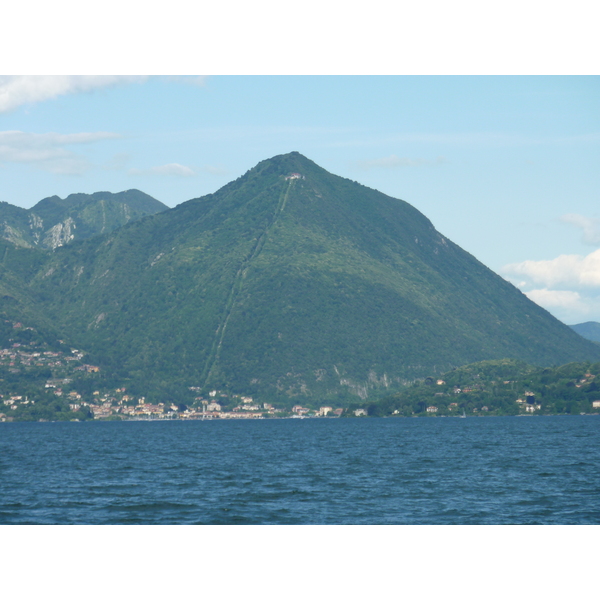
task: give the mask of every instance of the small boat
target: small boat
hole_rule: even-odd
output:
[[[463,410],[463,415],[459,415],[459,418],[466,418],[466,415],[464,409]]]

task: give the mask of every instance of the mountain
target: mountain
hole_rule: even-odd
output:
[[[37,246],[48,249],[54,249],[76,240],[86,239],[102,233],[109,232],[131,221],[166,210],[166,205],[138,190],[130,190],[114,194],[107,192],[99,192],[92,194],[72,194],[64,199],[54,196],[43,199],[31,209],[23,209],[4,202],[0,203],[0,237],[18,246],[27,247]]]
[[[570,326],[573,330],[586,339],[590,340],[594,342],[600,343],[600,323],[594,322],[587,322]]]
[[[344,402],[400,387],[416,378],[482,360],[512,358],[543,366],[578,360],[600,360],[600,348],[582,338],[436,230],[427,218],[407,203],[328,172],[295,151],[266,160],[220,190],[82,242],[69,244],[47,254],[31,248],[10,248],[5,255],[1,280],[8,286],[0,301],[0,310],[27,310],[29,321],[90,352],[91,360],[148,391],[165,395],[176,389],[220,390],[289,402]]]

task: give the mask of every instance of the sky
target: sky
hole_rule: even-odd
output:
[[[268,157],[297,150],[327,170],[406,201],[425,214],[439,231],[518,287],[532,299],[568,324],[600,319],[600,76],[209,76],[0,76],[0,200],[28,209],[47,196],[139,189],[170,206],[213,192]]]

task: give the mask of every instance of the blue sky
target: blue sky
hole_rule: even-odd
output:
[[[210,193],[270,156],[297,150],[327,170],[407,201],[425,214],[442,233],[513,283],[559,318],[569,323],[600,319],[600,77],[593,76],[324,76],[88,77],[29,77],[7,76],[0,78],[0,200],[28,208],[46,196],[105,190],[113,192],[137,188],[171,206]]]

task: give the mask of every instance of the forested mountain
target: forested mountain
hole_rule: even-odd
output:
[[[39,330],[49,329],[91,354],[89,360],[139,385],[168,394],[170,389],[194,386],[203,390],[217,389],[285,402],[326,401],[342,403],[369,396],[375,390],[393,389],[417,378],[480,360],[513,358],[544,366],[578,360],[600,361],[600,348],[575,333],[437,231],[430,221],[409,204],[328,172],[296,152],[266,160],[220,190],[98,236],[44,253],[34,248],[6,247],[1,274],[2,306],[13,318],[22,309]]]
[[[54,196],[43,199],[30,209],[25,209],[2,202],[0,206],[0,237],[18,246],[54,249],[76,240],[86,239],[102,233],[107,233],[129,222],[167,209],[166,205],[138,190],[133,189],[115,194],[108,192],[99,192],[92,194],[72,194],[64,199]]]

